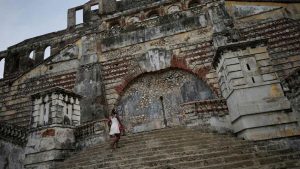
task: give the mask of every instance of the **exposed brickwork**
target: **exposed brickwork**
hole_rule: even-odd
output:
[[[280,19],[273,21],[266,21],[262,23],[259,23],[255,25],[250,25],[246,28],[241,29],[242,38],[246,39],[258,37],[264,37],[268,38],[268,47],[269,53],[272,59],[272,63],[275,71],[281,79],[282,79],[288,75],[293,71],[299,67],[300,67],[300,22],[292,19],[284,18],[285,19]]]
[[[0,138],[7,141],[18,145],[23,146],[27,143],[27,137],[29,132],[27,128],[25,127],[21,127],[6,123],[1,122],[0,125]]]
[[[86,152],[79,153],[58,168],[239,168],[286,168],[299,167],[299,152],[288,146],[293,145],[299,148],[297,139],[287,142],[275,144],[268,142],[259,143],[243,142],[228,136],[204,133],[211,130],[224,133],[241,132],[240,136],[247,135],[263,139],[292,136],[298,135],[299,117],[290,115],[299,111],[299,93],[297,85],[299,80],[294,76],[287,82],[292,92],[288,93],[292,100],[293,111],[290,111],[290,103],[285,97],[278,80],[277,75],[282,79],[291,72],[300,67],[300,21],[286,18],[299,18],[300,6],[296,4],[277,3],[227,2],[216,0],[91,0],[86,3],[68,10],[68,27],[64,30],[29,39],[10,47],[5,51],[0,52],[0,59],[6,59],[4,79],[0,79],[0,124],[1,139],[17,144],[27,142],[26,151],[17,153],[23,157],[26,153],[25,168],[51,168],[55,162],[64,160],[75,148],[80,149],[103,142],[107,136],[106,118],[113,108],[117,109],[128,131],[139,132],[181,125],[201,128],[201,132],[175,128],[129,136],[125,141],[125,146],[114,154],[108,153],[103,148],[104,144],[94,146]],[[5,160],[0,159],[0,167],[7,166],[11,148],[4,147]],[[212,67],[213,57],[223,54],[227,57],[217,59],[225,67]],[[62,93],[45,93],[41,91],[55,87],[69,89]],[[77,10],[83,10],[83,24],[76,23],[76,14]],[[231,99],[233,88],[249,91]],[[44,59],[45,48],[51,46],[51,57]],[[26,140],[22,129],[26,130],[30,125],[32,129]],[[36,57],[28,57],[33,50]],[[91,10],[96,5],[97,10]],[[236,104],[241,108],[235,109]],[[262,82],[267,84],[258,86]],[[226,9],[225,4],[231,7]],[[266,110],[264,115],[261,110]],[[243,137],[249,139],[254,137]]]
[[[42,132],[41,136],[44,137],[51,137],[55,136],[55,129],[47,129],[46,131]]]
[[[1,109],[2,114],[0,116],[0,121],[3,121],[11,123],[22,126],[28,126],[31,116],[31,109],[32,103],[30,97],[31,94],[39,92],[50,88],[59,86],[68,89],[73,89],[76,79],[76,72],[71,72],[69,73],[53,75],[46,75],[39,78],[32,79],[23,81],[17,84],[13,83],[12,85],[4,86],[0,90],[4,92],[1,95],[1,100],[0,104],[2,104]]]
[[[182,104],[183,107],[188,106],[186,107],[192,106],[191,109],[183,109],[188,113],[194,112],[198,113],[213,112],[217,113],[219,112],[223,112],[228,113],[228,109],[227,104],[225,99],[213,99],[211,100],[207,100],[191,102],[186,103]]]

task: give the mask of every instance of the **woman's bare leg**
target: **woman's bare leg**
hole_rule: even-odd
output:
[[[120,139],[120,134],[116,134],[115,137],[116,135],[116,148],[119,148],[118,144]]]
[[[117,139],[115,135],[112,137],[111,145],[111,149],[114,150],[115,148],[115,146]]]

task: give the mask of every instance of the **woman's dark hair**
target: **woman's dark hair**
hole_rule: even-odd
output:
[[[117,114],[117,113],[115,109],[113,109],[111,113],[113,115]]]

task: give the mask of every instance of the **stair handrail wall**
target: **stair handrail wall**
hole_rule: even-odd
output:
[[[289,98],[293,98],[297,97],[300,93],[299,91],[300,85],[300,68],[299,68],[294,71],[288,76],[284,79],[283,84],[286,88],[287,86],[290,91],[287,93],[287,97]]]
[[[21,146],[25,146],[27,142],[27,137],[29,132],[28,128],[11,124],[4,122],[0,122],[0,139],[4,140],[17,145]]]
[[[181,105],[185,111],[186,110],[188,110],[184,113],[215,113],[221,115],[223,115],[225,111],[228,115],[228,109],[226,101],[226,99],[222,98],[216,98],[218,99],[204,100],[189,102],[185,103]]]
[[[97,120],[82,124],[82,125],[76,127],[74,133],[76,140],[81,140],[87,138],[87,137],[95,135],[101,133],[106,132],[108,128],[107,124],[107,120],[103,119],[101,120]]]

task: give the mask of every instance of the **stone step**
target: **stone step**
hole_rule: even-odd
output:
[[[300,169],[300,160],[298,159],[294,160],[290,160],[282,161],[278,161],[268,165],[262,165],[250,167],[244,168],[247,169]]]
[[[172,136],[174,138],[180,138],[184,136],[188,137],[199,137],[197,138],[204,137],[221,137],[214,134],[202,133],[196,133],[192,131],[187,131],[189,132],[178,132],[170,134],[162,133],[154,135],[155,134],[151,135],[144,136],[128,137],[130,136],[121,137],[124,141],[124,142],[128,143],[133,141],[140,140],[158,139],[165,138],[170,138],[171,140]],[[228,137],[232,138],[232,136],[228,135],[223,135],[223,137]]]
[[[174,154],[180,154],[184,155],[187,154],[200,152],[203,153],[207,153],[216,151],[227,150],[230,148],[242,149],[245,151],[249,149],[249,144],[247,143],[241,143],[239,144],[235,144],[231,146],[226,145],[222,144],[222,145],[217,144],[213,144],[212,146],[208,148],[205,146],[199,145],[195,145],[180,147],[176,146],[168,149],[162,149],[151,151],[153,150],[143,151],[132,151],[132,153],[126,152],[126,158],[137,157],[142,157],[154,155],[163,153]],[[108,159],[107,157],[110,153],[97,153],[93,154],[89,154],[98,158],[103,158]],[[71,163],[78,158],[84,159],[88,159],[91,157],[81,157],[85,155],[81,154],[75,158],[74,157],[68,160],[67,159],[68,163]],[[117,150],[114,154],[114,159],[122,159],[125,153],[121,153]]]
[[[214,158],[213,160],[214,162],[210,166],[210,161],[200,160],[196,160],[191,162],[187,162],[187,161],[183,162],[168,164],[169,167],[172,167],[177,169],[182,168],[197,168],[201,169],[214,168],[225,168],[223,169],[239,168],[252,167],[255,165],[259,165],[261,169],[265,167],[268,168],[273,168],[273,166],[284,165],[282,164],[286,163],[281,161],[299,159],[300,152],[294,152],[296,153],[291,153],[283,155],[276,156],[274,157],[260,158],[258,159],[254,157],[256,156],[250,153],[248,154],[243,154],[228,156],[224,156],[220,158]],[[268,164],[262,164],[256,162],[261,161],[262,161],[266,159],[274,159],[272,158],[276,159],[280,158],[282,160],[273,161],[272,163]],[[151,167],[146,168],[148,169],[160,169],[165,167],[161,165],[162,166]],[[298,164],[288,164],[296,167],[300,167],[300,166],[299,162]],[[204,166],[199,166],[204,163]]]
[[[122,157],[121,154],[112,156],[107,156],[107,153],[105,157],[101,156],[95,156],[87,158],[86,159],[80,158],[80,160],[84,161],[88,161],[92,163],[97,163],[101,162],[106,163],[104,162],[110,161],[107,163],[113,163],[117,162],[121,164],[128,164],[133,162],[137,160],[144,161],[151,161],[157,159],[161,159],[168,156],[177,157],[187,156],[194,155],[198,154],[199,155],[203,154],[209,157],[222,153],[225,154],[226,152],[235,153],[246,152],[245,147],[249,145],[242,145],[244,146],[237,147],[230,149],[227,148],[229,147],[220,147],[217,151],[217,149],[212,150],[200,149],[192,150],[194,149],[188,150],[180,149],[174,152],[171,151],[167,152],[153,152],[146,154],[133,154],[130,156],[126,155],[126,158]],[[68,161],[68,164],[71,164],[76,161]],[[78,163],[78,165],[85,165],[82,163]]]
[[[292,150],[286,148],[277,142],[268,141],[254,142],[242,140],[229,135],[222,135],[214,133],[204,133],[199,131],[178,127],[180,128],[169,128],[147,132],[132,134],[121,138],[120,144],[121,148],[111,152],[109,148],[109,143],[103,143],[86,149],[73,155],[55,168],[78,169],[94,169],[98,168],[109,169],[182,169],[221,169],[243,168],[251,169],[300,168],[299,160],[300,158],[300,151]]]
[[[101,161],[102,160],[97,160],[98,158],[99,157],[95,156],[91,159],[87,160],[86,164],[82,163],[78,163],[78,166],[91,165],[95,165],[100,162],[109,166],[114,165],[112,164],[117,163],[120,165],[126,165],[121,167],[127,167],[125,166],[135,162],[136,161],[145,162],[149,161],[149,162],[163,158],[170,157],[177,157],[183,159],[180,157],[191,156],[201,156],[205,159],[206,158],[213,158],[218,156],[225,156],[228,154],[238,154],[238,156],[235,156],[230,158],[226,158],[224,162],[229,162],[234,161],[241,157],[240,155],[246,155],[244,154],[256,156],[255,155],[255,153],[251,153],[255,151],[255,149],[246,149],[244,148],[248,145],[243,145],[245,146],[233,148],[235,147],[232,147],[228,148],[222,151],[218,151],[210,153],[210,150],[206,153],[196,151],[188,153],[179,153],[181,152],[170,154],[164,154],[158,153],[161,155],[154,155],[153,157],[149,157],[143,158],[139,156],[136,156],[139,158],[131,158],[131,159],[127,156],[126,155],[127,160],[123,160],[120,158],[112,157],[114,158],[105,158]],[[268,155],[275,154],[279,154],[285,152],[287,152],[287,150],[278,150],[278,152],[273,151],[272,153],[268,153]],[[108,162],[105,163],[105,161],[110,161],[107,163]],[[74,164],[73,167],[75,167]]]
[[[154,139],[147,141],[141,141],[133,142],[129,144],[124,143],[121,139],[120,141],[120,145],[122,148],[122,150],[130,149],[134,148],[138,150],[140,148],[145,148],[145,146],[150,147],[148,148],[156,147],[155,145],[159,146],[162,145],[162,146],[167,145],[171,145],[179,143],[189,143],[190,141],[194,141],[199,143],[197,144],[204,144],[214,142],[226,142],[233,141],[238,142],[232,138],[219,138],[203,137],[203,139],[199,140],[199,137],[195,137],[191,136],[192,137],[174,138],[170,139],[166,138],[160,139]]]
[[[115,153],[122,154],[130,154],[134,153],[135,154],[138,152],[148,152],[146,151],[157,152],[166,151],[170,149],[175,150],[182,146],[183,147],[192,149],[195,148],[200,149],[213,147],[217,146],[221,144],[223,146],[229,146],[233,144],[234,143],[237,145],[242,143],[244,141],[235,141],[231,139],[225,140],[227,139],[221,138],[217,138],[219,139],[211,140],[201,140],[189,139],[185,139],[185,141],[179,142],[176,140],[171,141],[167,142],[163,142],[162,144],[156,144],[156,146],[154,142],[153,146],[148,146],[145,144],[140,144],[134,145],[127,147],[122,147]],[[102,155],[103,149],[109,149],[109,143],[105,146],[99,147],[94,149],[90,149],[75,155],[69,159],[73,159],[75,158],[79,155],[83,156],[88,155],[98,155],[96,154]],[[108,151],[110,150],[105,150]]]
[[[206,153],[197,153],[186,155],[188,154],[182,155],[176,155],[178,156],[172,155],[163,155],[155,156],[158,158],[146,158],[148,159],[143,158],[138,160],[133,159],[129,161],[129,160],[125,162],[127,163],[119,162],[118,163],[118,164],[125,168],[126,166],[130,166],[135,163],[133,162],[139,161],[140,163],[136,165],[140,165],[145,164],[148,166],[149,164],[150,166],[154,164],[155,165],[154,168],[159,168],[163,165],[155,166],[159,163],[157,162],[161,160],[162,164],[169,163],[176,163],[182,161],[193,161],[198,159],[199,160],[204,160],[215,159],[219,157],[225,156],[232,153],[233,154],[238,154],[239,151],[230,150],[228,151],[222,151],[205,154]],[[173,158],[171,159],[167,159],[171,157]],[[164,158],[159,158],[159,157],[163,157]]]
[[[217,156],[204,158],[203,154],[197,155],[198,154],[194,155],[178,157],[174,157],[157,160],[147,161],[146,162],[140,161],[127,165],[123,165],[116,163],[114,164],[116,165],[120,168],[128,169],[141,167],[150,169],[156,169],[163,168],[167,166],[172,166],[175,168],[184,168],[201,167],[213,165],[217,163],[221,163],[224,164],[224,158],[228,157],[229,158],[234,157],[238,157],[242,159],[250,159],[252,158],[251,153],[249,156],[248,154],[244,155],[234,155],[224,156],[224,154]],[[105,169],[109,169],[112,167],[104,167],[102,168]],[[100,168],[103,166],[100,165],[96,166]],[[137,166],[139,167],[134,167]]]
[[[126,145],[126,147],[141,145],[149,144],[151,142],[156,142],[167,143],[164,141],[170,141],[170,142],[178,140],[179,141],[184,141],[184,140],[193,138],[194,139],[198,139],[199,141],[199,137],[202,139],[200,140],[216,140],[216,137],[214,136],[198,136],[196,135],[187,134],[186,137],[182,137],[186,135],[184,134],[179,135],[181,136],[176,135],[178,136],[167,137],[169,136],[163,137],[152,138],[142,139],[135,139],[137,140],[132,139],[131,138],[129,142],[127,138],[125,138],[121,137],[120,144],[122,145]],[[85,151],[94,150],[98,148],[102,148],[101,149],[106,145],[102,144],[99,144],[101,145],[97,145],[91,148],[86,149]],[[221,137],[225,140],[226,139],[230,139],[234,141],[236,141],[236,139],[232,137],[226,136]],[[108,142],[107,145],[109,144]],[[220,137],[219,138],[220,140]],[[150,140],[152,141],[149,141]]]

